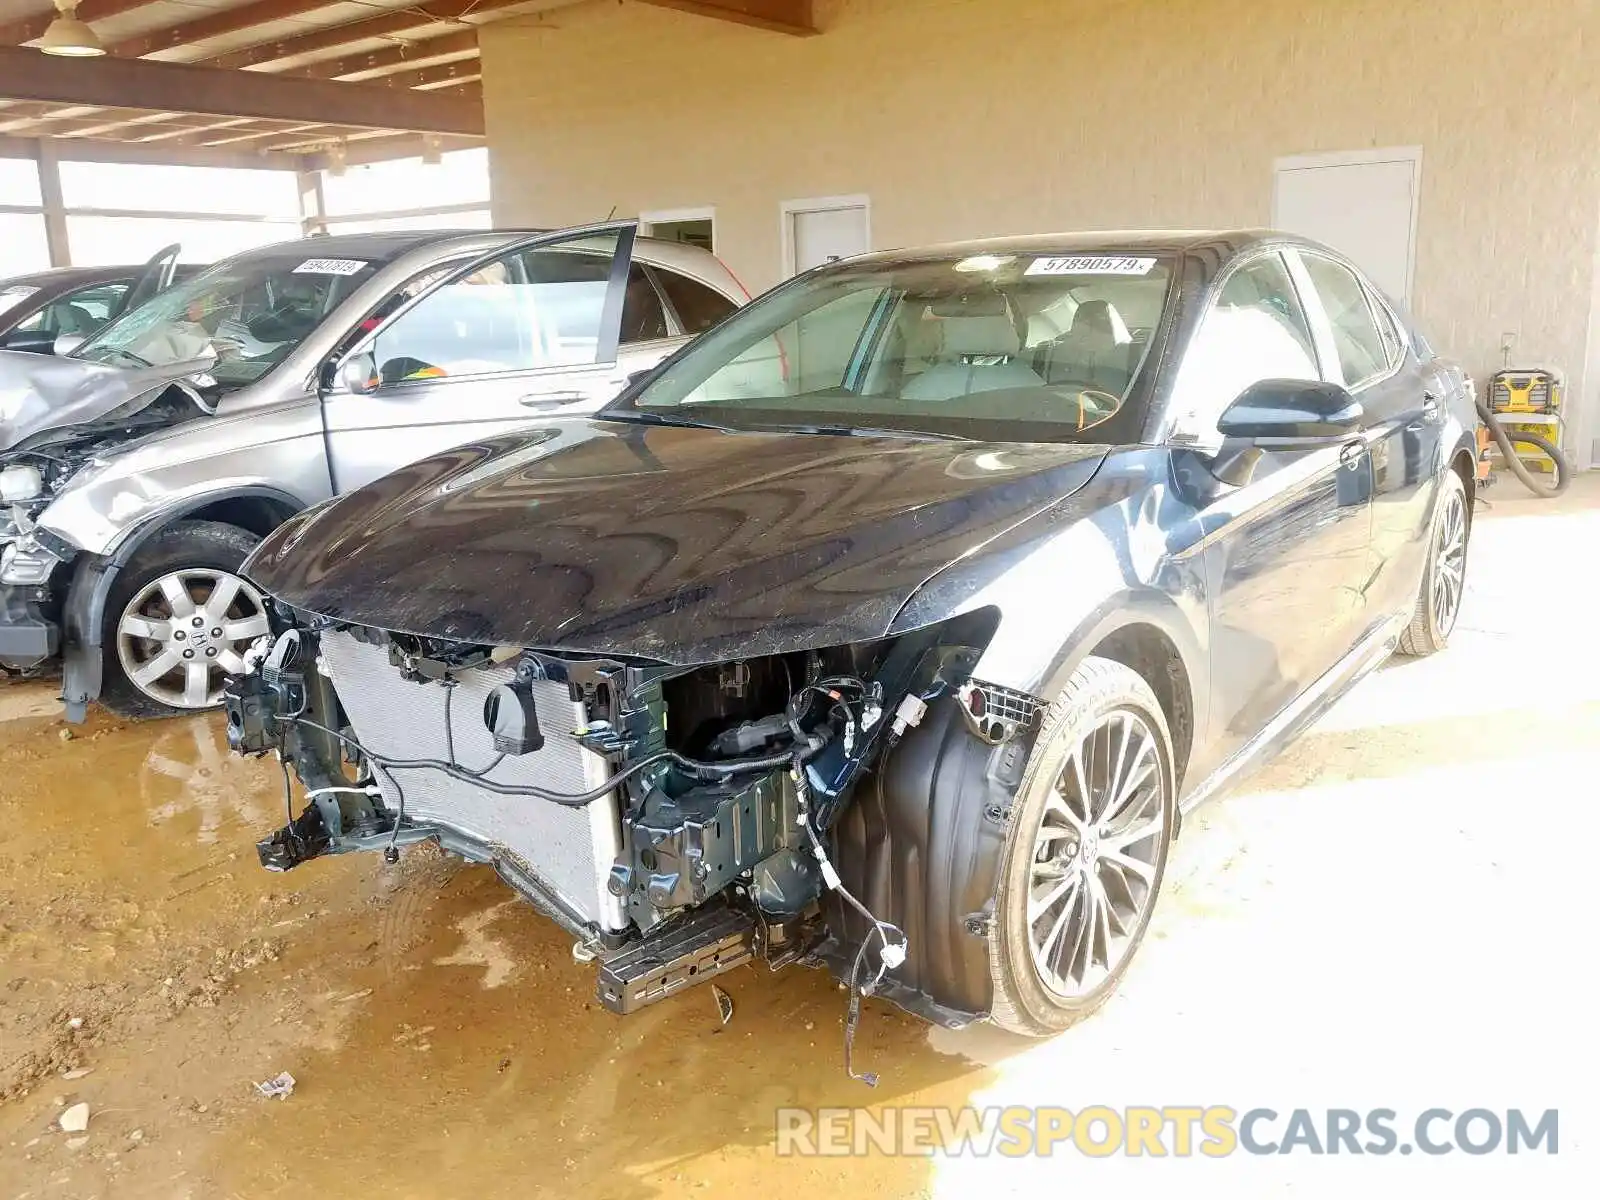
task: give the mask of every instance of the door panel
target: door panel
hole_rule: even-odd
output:
[[[593,411],[621,389],[638,356],[618,353],[633,241],[632,224],[597,227],[528,239],[459,268],[406,304],[351,352],[371,354],[381,386],[369,395],[334,391],[323,400],[331,467],[339,490],[357,487],[410,462],[464,442],[492,436],[553,416]]]
[[[1241,486],[1216,479],[1201,510],[1206,571],[1211,601],[1211,724],[1190,775],[1203,778],[1343,656],[1355,642],[1370,543],[1371,463],[1365,440],[1354,434],[1346,444],[1264,454]],[[1178,366],[1172,399],[1173,439],[1196,447],[1199,460],[1220,468],[1221,457],[1248,447],[1223,441],[1217,425],[1222,412],[1248,387],[1265,379],[1322,381],[1321,353],[1287,261],[1274,250],[1238,263],[1222,280]]]
[[[1358,640],[1370,540],[1370,467],[1364,442],[1354,438],[1351,447],[1267,456],[1247,485],[1218,500],[1202,515],[1206,526],[1217,530],[1206,549],[1206,570],[1211,593],[1211,731],[1208,761],[1196,770],[1195,779],[1222,762],[1343,657]]]
[[[1307,304],[1313,321],[1332,348],[1329,378],[1346,386],[1362,402],[1373,471],[1373,533],[1363,632],[1414,606],[1422,575],[1440,462],[1445,390],[1435,367],[1419,362],[1387,306],[1345,265],[1309,252],[1298,255],[1303,275],[1316,294]]]

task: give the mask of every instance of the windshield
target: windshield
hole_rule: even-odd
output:
[[[802,277],[754,303],[699,340],[638,391],[607,408],[605,415],[753,429],[878,429],[1014,441],[1116,441],[1137,439],[1137,416],[1129,402],[1167,299],[1173,264],[1167,257],[1108,254],[1060,256],[1020,253],[889,263],[846,264]]]
[[[211,372],[220,388],[239,387],[257,380],[281,361],[347,297],[376,271],[376,264],[360,260],[275,254],[225,262],[151,299],[102,329],[74,352],[74,357],[125,367],[168,366],[216,356]]]

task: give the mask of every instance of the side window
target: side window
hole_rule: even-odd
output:
[[[1303,254],[1301,258],[1326,312],[1344,387],[1354,390],[1387,373],[1391,366],[1390,355],[1365,289],[1357,277],[1342,265],[1313,254]]]
[[[1398,368],[1406,354],[1405,341],[1395,321],[1387,307],[1372,293],[1368,291],[1368,300],[1377,323],[1381,342],[1383,346],[1388,369]]]
[[[666,269],[652,268],[656,277],[678,317],[683,333],[693,335],[705,331],[735,311],[737,306],[733,301],[701,283]]]
[[[1306,316],[1282,258],[1275,252],[1245,265],[1229,278],[1191,340],[1178,373],[1172,402],[1178,417],[1175,432],[1213,446],[1221,440],[1216,427],[1221,414],[1250,385],[1268,379],[1319,381],[1321,377]]]
[[[110,318],[128,288],[128,283],[117,282],[97,285],[71,293],[58,299],[30,320],[29,327],[61,334],[88,334],[94,332]]]
[[[379,332],[372,347],[384,384],[426,379],[475,377],[503,372],[596,364],[602,339],[605,301],[616,238],[587,239],[581,247],[557,245],[518,250],[434,292]]]
[[[665,313],[659,296],[649,277],[639,263],[631,265],[623,307],[620,341],[624,344],[660,339],[669,336]]]

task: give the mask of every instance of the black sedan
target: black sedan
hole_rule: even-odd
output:
[[[82,339],[166,287],[200,268],[176,265],[177,246],[167,248],[149,262],[140,266],[58,268],[0,280],[0,349],[53,354],[58,338]]]
[[[753,959],[829,962],[847,983],[949,1024],[984,1016],[1027,1035],[1057,1032],[1107,999],[1143,938],[1182,816],[1303,728],[1392,651],[1421,656],[1443,648],[1459,613],[1471,515],[1474,451],[1468,384],[1357,268],[1328,248],[1273,233],[1041,236],[872,255],[818,268],[766,294],[634,384],[598,417],[456,448],[296,518],[263,543],[244,570],[274,601],[275,638],[256,671],[231,685],[230,737],[246,754],[280,750],[313,794],[301,817],[258,846],[264,865],[283,870],[323,853],[433,841],[496,870],[598,960],[600,1002],[623,1013]]]

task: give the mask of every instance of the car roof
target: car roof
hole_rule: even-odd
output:
[[[1314,245],[1309,240],[1266,229],[1242,228],[1238,229],[1183,230],[1075,231],[970,240],[882,251],[851,258],[847,262],[857,265],[866,263],[886,265],[999,253],[1051,255],[1094,254],[1098,255],[1183,253],[1206,249],[1222,250],[1227,256],[1270,241]]]
[[[93,284],[97,282],[111,282],[131,278],[144,269],[142,265],[126,266],[86,267],[69,267],[57,268],[0,279],[0,290],[13,287],[55,288],[63,286],[70,287]]]

